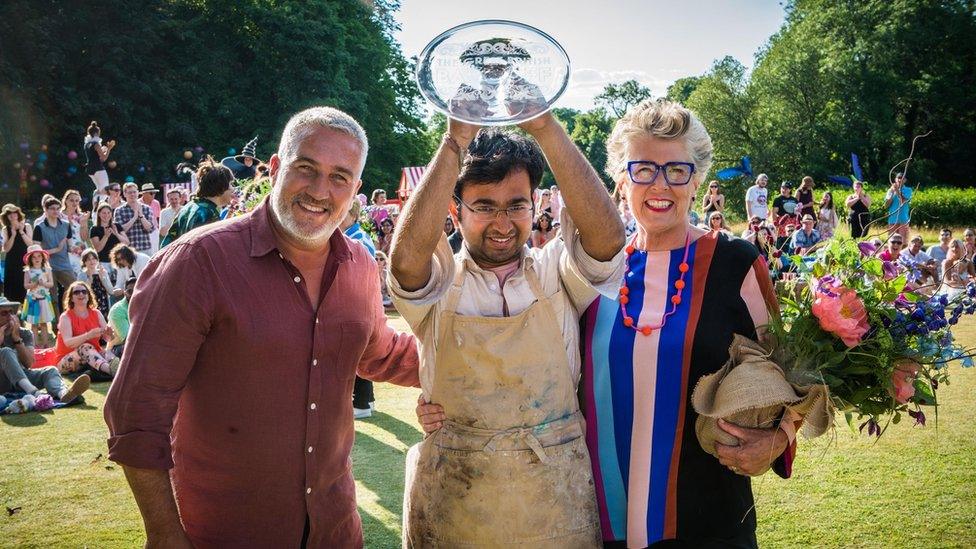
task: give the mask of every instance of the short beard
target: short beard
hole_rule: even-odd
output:
[[[292,239],[309,247],[316,247],[324,245],[329,239],[338,227],[341,219],[331,220],[322,227],[310,232],[299,225],[292,215],[291,205],[284,196],[280,185],[272,187],[270,204],[272,211],[282,230]],[[336,211],[333,206],[333,213]]]

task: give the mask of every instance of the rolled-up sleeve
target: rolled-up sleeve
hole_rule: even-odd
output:
[[[389,326],[382,301],[376,264],[371,261],[368,265],[368,272],[363,275],[365,280],[372,281],[367,287],[367,294],[372,296],[373,321],[367,345],[357,369],[360,376],[374,381],[384,381],[398,385],[420,387],[419,370],[419,359],[416,340],[412,334],[398,332]]]
[[[560,276],[578,308],[588,306],[592,300],[592,289],[611,299],[617,297],[621,281],[625,271],[626,265],[624,248],[621,248],[609,261],[601,261],[589,256],[583,247],[579,234],[569,214],[568,209],[562,208],[560,221],[561,229],[560,233],[567,253],[562,254],[560,262]]]
[[[449,289],[455,276],[456,268],[454,257],[446,236],[442,235],[431,261],[431,275],[426,285],[418,290],[412,291],[404,290],[397,279],[389,272],[388,277],[388,288],[396,309],[411,326],[419,326],[424,322],[434,305],[444,297]]]
[[[213,319],[214,303],[211,281],[216,279],[207,253],[186,244],[170,246],[154,258],[139,277],[130,307],[131,324],[120,369],[107,396],[104,413],[110,436],[108,440],[109,458],[121,464],[148,469],[169,469],[173,467],[171,452],[170,435],[181,392],[194,365],[198,351],[205,341]]]

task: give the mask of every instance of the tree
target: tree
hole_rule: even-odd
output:
[[[109,175],[119,181],[128,174],[145,181],[167,181],[185,149],[201,145],[218,159],[258,134],[258,156],[269,158],[290,115],[310,105],[330,105],[347,111],[365,127],[372,150],[363,175],[366,191],[379,186],[393,190],[402,166],[416,164],[426,156],[418,91],[412,79],[412,68],[394,40],[396,0],[375,0],[371,9],[359,0],[148,0],[138,3],[108,0],[73,10],[53,0],[11,0],[0,5],[0,92],[5,108],[0,110],[0,164],[8,167],[9,152],[20,139],[49,146],[52,167],[65,174],[67,150],[81,150],[82,131],[92,118],[101,122],[104,135],[119,140],[113,155],[120,167]],[[55,186],[91,189],[81,169],[73,178],[62,174]],[[6,168],[0,167],[0,180],[9,177]]]
[[[669,100],[684,104],[695,90],[700,82],[702,77],[692,76],[678,79],[671,85],[667,88],[666,96]]]
[[[644,100],[652,97],[651,90],[635,80],[629,80],[619,84],[610,83],[605,87],[604,91],[595,97],[594,101],[596,105],[604,108],[611,113],[616,118],[622,117],[630,107],[639,103]]]

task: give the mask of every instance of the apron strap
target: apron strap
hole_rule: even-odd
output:
[[[484,447],[484,451],[488,453],[494,453],[498,441],[504,437],[513,436],[519,440],[523,441],[537,456],[543,464],[549,464],[549,458],[544,449],[541,443],[535,435],[532,428],[519,428],[500,431],[490,438]]]

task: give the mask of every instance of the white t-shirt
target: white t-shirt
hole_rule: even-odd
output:
[[[758,216],[763,219],[768,218],[768,207],[767,203],[768,189],[757,185],[754,185],[747,190],[746,197],[746,202],[749,204],[748,211],[752,216]]]

